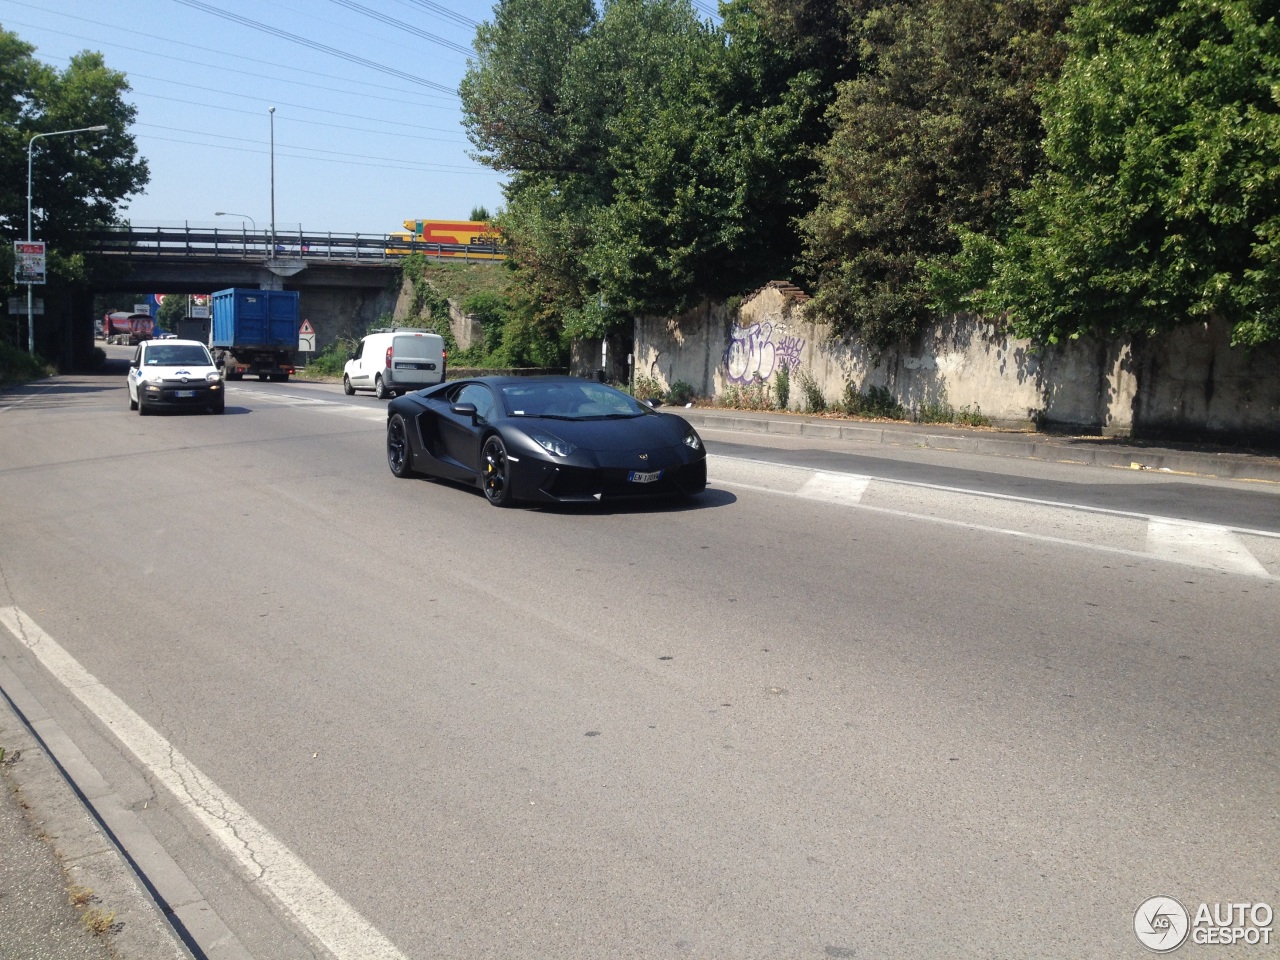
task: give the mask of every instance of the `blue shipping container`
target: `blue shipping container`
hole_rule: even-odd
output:
[[[300,321],[299,320],[299,294],[295,291],[279,291],[242,288],[231,288],[212,293],[212,333],[211,346],[223,348],[263,348],[279,350],[297,350]]]

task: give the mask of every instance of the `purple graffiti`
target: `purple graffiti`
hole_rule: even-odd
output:
[[[772,341],[773,325],[766,322],[743,327],[735,325],[732,331],[729,345],[725,353],[725,364],[730,382],[748,383],[757,378],[767,380],[773,375],[779,363],[786,365],[791,370],[800,365],[800,356],[805,344],[805,339],[785,335],[777,345]]]
[[[793,372],[800,366],[802,352],[806,342],[803,338],[792,336],[784,336],[775,347],[775,355],[778,362],[784,364]]]

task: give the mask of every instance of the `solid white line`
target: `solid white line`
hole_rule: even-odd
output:
[[[119,698],[109,690],[17,607],[0,608],[0,622],[39,659],[46,669],[87,707],[173,796],[217,838],[254,883],[266,890],[312,935],[339,960],[408,960],[399,950],[286,847]]]

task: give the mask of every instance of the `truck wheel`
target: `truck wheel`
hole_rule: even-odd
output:
[[[392,394],[386,387],[381,375],[376,375],[375,380],[375,396],[382,401],[390,398]]]
[[[344,373],[343,380],[343,390],[346,395],[350,396],[355,394],[355,390],[350,381],[349,377]]]
[[[268,374],[264,373],[259,373],[258,378],[259,382],[266,382],[268,379]]]

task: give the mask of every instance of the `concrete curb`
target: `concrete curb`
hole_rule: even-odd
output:
[[[16,788],[26,808],[28,828],[50,846],[67,880],[60,889],[38,891],[42,896],[66,899],[71,886],[92,892],[88,906],[113,920],[108,930],[102,934],[104,948],[121,960],[162,960],[190,960],[191,956],[118,846],[91,813],[78,788],[73,786],[61,764],[54,757],[47,738],[66,737],[49,721],[32,721],[18,704],[26,698],[14,676],[5,669],[0,676],[0,725],[9,754],[21,750],[19,761],[6,768],[5,778]],[[43,956],[42,931],[32,931],[31,956]]]
[[[1248,453],[1182,450],[1167,446],[1125,443],[1105,438],[1074,437],[916,425],[847,421],[784,414],[713,410],[705,408],[665,407],[661,410],[678,414],[700,429],[924,448],[961,453],[1190,474],[1212,478],[1249,480],[1280,483],[1280,458]]]

